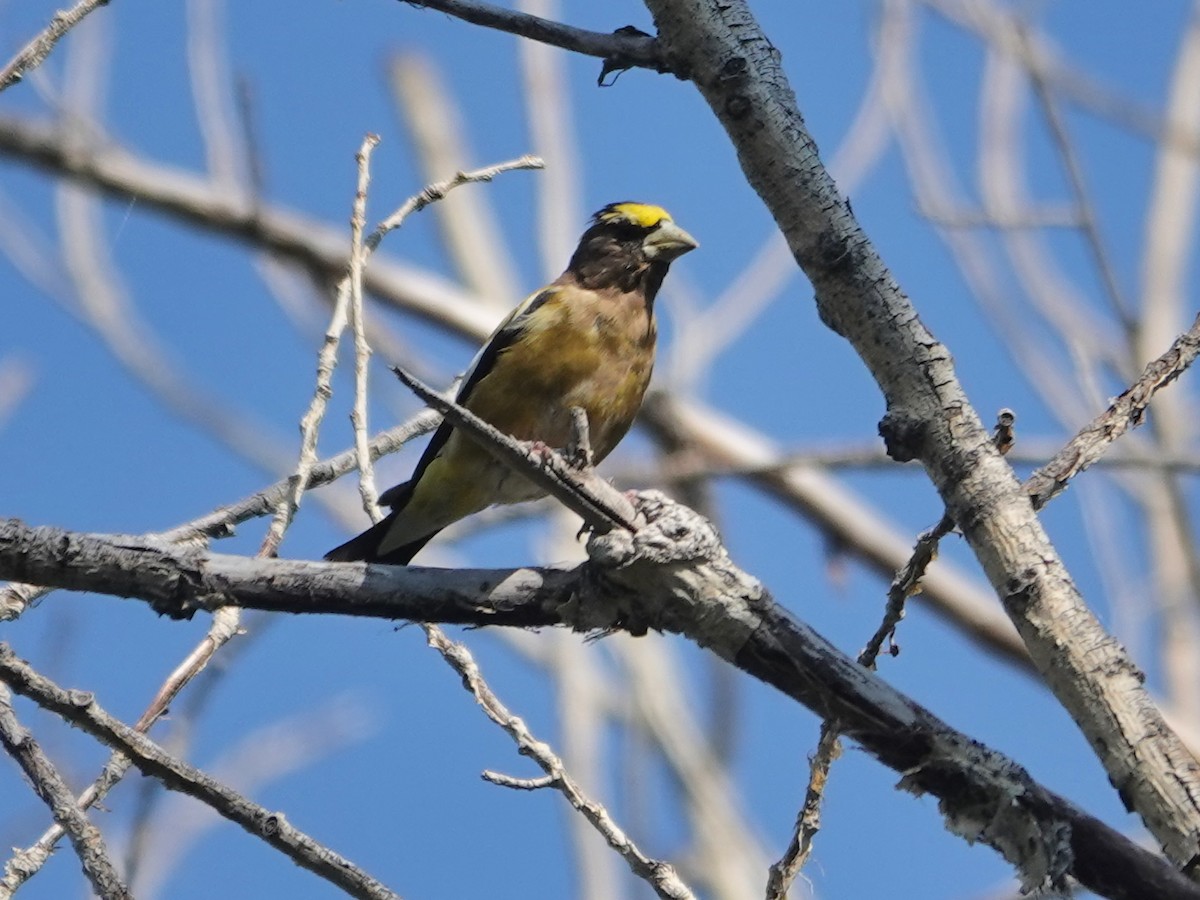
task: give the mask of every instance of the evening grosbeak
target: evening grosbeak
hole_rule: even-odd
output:
[[[612,203],[595,214],[563,274],[520,304],[493,333],[466,372],[456,402],[512,437],[561,449],[571,436],[571,408],[579,407],[586,411],[594,460],[598,463],[611,452],[633,423],[650,380],[657,338],[653,302],[672,261],[698,245],[661,207],[633,202]],[[521,502],[545,496],[543,491],[496,459],[445,422],[432,437],[410,480],[383,492],[378,501],[393,511],[371,528],[325,555],[327,560],[406,564],[441,529],[492,504]]]

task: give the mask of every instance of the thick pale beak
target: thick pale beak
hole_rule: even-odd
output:
[[[698,243],[692,236],[669,220],[664,220],[644,240],[642,246],[647,258],[656,261],[669,262],[697,247]]]

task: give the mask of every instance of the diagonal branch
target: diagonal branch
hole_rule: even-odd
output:
[[[168,788],[192,796],[286,855],[296,863],[332,883],[350,895],[365,900],[399,900],[398,896],[352,863],[289,824],[282,814],[268,810],[226,787],[199,770],[173,757],[144,735],[109,715],[89,692],[65,690],[39,674],[14,654],[7,644],[0,643],[0,678],[9,688],[84,730],[115,750],[129,757],[142,772],[161,781]]]
[[[1176,339],[1164,354],[1148,364],[1140,378],[1111,403],[1109,408],[1086,426],[1044,466],[1032,475],[1023,485],[1035,508],[1039,509],[1064,490],[1071,479],[1098,460],[1110,444],[1131,428],[1141,424],[1149,402],[1156,392],[1178,378],[1200,355],[1200,314],[1190,328]]]
[[[646,68],[661,72],[669,71],[655,39],[628,26],[608,34],[580,29],[537,16],[472,0],[401,0],[414,7],[434,9],[471,23],[605,60],[605,72],[633,67]]]
[[[26,72],[40,66],[50,54],[59,40],[88,15],[100,6],[107,5],[108,0],[81,0],[76,5],[67,10],[57,12],[47,27],[26,45],[16,56],[0,69],[0,92],[22,80]]]
[[[241,607],[480,625],[566,626],[589,633],[623,629],[638,634],[652,628],[683,635],[828,719],[878,760],[901,774],[905,790],[936,795],[950,830],[966,839],[985,842],[1005,855],[1029,885],[1058,884],[1069,874],[1096,893],[1113,898],[1200,898],[1200,889],[1166,863],[1033,781],[1018,764],[958,732],[859,665],[775,603],[758,582],[732,565],[708,523],[654,493],[640,495],[639,510],[649,522],[633,536],[619,529],[589,542],[590,561],[573,569],[458,570],[254,559],[142,545],[135,541],[27,527],[12,521],[0,523],[0,575],[144,599],[160,612],[177,615],[234,603]],[[9,680],[11,671],[0,656],[0,679]]]
[[[615,489],[589,469],[579,469],[568,464],[564,458],[549,448],[531,449],[529,445],[511,438],[456,403],[443,397],[400,367],[393,367],[393,371],[404,384],[493,457],[514,469],[558,499],[571,510],[582,517],[587,525],[601,534],[617,526],[633,532],[636,527],[636,516],[629,504]]]
[[[504,786],[530,789],[553,787],[567,799],[626,861],[634,875],[646,881],[660,898],[667,900],[695,900],[694,894],[683,882],[670,864],[647,857],[616,823],[605,808],[588,797],[579,784],[566,770],[561,759],[543,742],[536,739],[522,719],[512,714],[484,681],[474,660],[463,646],[447,639],[441,628],[427,631],[430,644],[440,653],[462,678],[464,687],[472,693],[489,718],[502,727],[517,744],[522,755],[530,757],[545,773],[544,777],[535,781],[509,779],[489,773],[484,774],[485,779]]]
[[[948,350],[928,331],[825,170],[774,48],[744,0],[646,0],[674,70],[686,72],[726,131],[748,182],[767,205],[814,288],[822,321],[854,346],[888,401],[880,428],[892,456],[899,461],[920,460],[986,573],[1048,686],[1077,724],[1128,806],[1136,811],[1172,861],[1190,871],[1200,868],[1200,765],[1168,727],[1145,690],[1143,674],[1091,613],[1011,470],[994,446],[959,382]]]
[[[76,802],[75,797],[55,766],[16,718],[8,688],[0,682],[0,744],[19,765],[36,793],[48,806],[55,820],[69,837],[95,893],[104,900],[130,900],[131,896],[116,871],[99,830],[91,823]]]

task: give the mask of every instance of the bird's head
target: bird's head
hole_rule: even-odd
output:
[[[633,202],[620,202],[607,205],[595,214],[589,227],[583,235],[568,268],[587,287],[618,286],[625,290],[634,287],[649,275],[653,290],[657,289],[671,261],[697,247],[699,243],[675,223],[669,213],[660,206]]]

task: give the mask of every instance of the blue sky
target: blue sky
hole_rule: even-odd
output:
[[[569,896],[572,875],[560,796],[510,792],[479,781],[481,769],[533,774],[410,626],[313,617],[277,620],[238,651],[192,731],[187,758],[204,767],[263,726],[334,702],[371,722],[330,753],[251,792],[409,898]],[[370,218],[375,221],[421,187],[424,179],[386,87],[389,56],[418,51],[436,65],[461,107],[477,165],[532,152],[513,38],[391,1],[294,4],[225,4],[220,13],[231,71],[247,87],[267,199],[335,225],[348,223],[356,151],[366,131],[383,137],[374,157]],[[252,493],[282,473],[262,471],[163,407],[90,330],[0,257],[0,357],[28,370],[32,387],[0,429],[0,514],[81,530],[139,532],[165,528]],[[244,247],[229,238],[195,232],[124,199],[103,201],[103,234],[131,302],[188,379],[294,456],[297,422],[310,398],[318,334],[289,323]],[[703,245],[674,267],[662,305],[665,359],[689,296],[710,304],[757,253],[774,226],[740,173],[733,150],[694,88],[671,77],[633,70],[599,90],[595,60],[566,58],[582,217],[613,199],[662,203]],[[808,284],[799,274],[706,374],[700,398],[792,448],[873,445],[884,402],[848,345],[818,322]],[[954,725],[1022,762],[1043,783],[1125,830],[1137,833],[1067,715],[1029,678],[992,659],[919,606],[901,625],[902,656],[882,662],[882,675]],[[834,769],[824,827],[806,874],[820,897],[970,898],[1002,883],[1009,870],[996,854],[945,834],[933,800],[895,792],[896,776],[851,747]],[[985,421],[1002,405],[1018,410],[1020,435],[1061,441],[1067,434],[977,305],[945,245],[918,210],[902,157],[891,140],[850,194],[854,210],[927,324],[953,350],[960,378]],[[206,623],[161,621],[140,603],[58,593],[3,631],[5,640],[61,684],[92,689],[111,712],[133,720],[164,676],[201,636]],[[206,164],[188,78],[186,5],[124,0],[101,9],[85,26],[107,36],[108,73],[99,79],[106,136],[139,156],[195,172]],[[821,533],[740,482],[717,481],[721,528],[736,560],[768,585],[778,600],[853,654],[877,625],[886,585],[851,561],[837,580]],[[830,160],[851,126],[869,78],[877,5],[758,3],[754,11],[777,47],[823,156]],[[1074,64],[1126,96],[1161,107],[1188,5],[1167,1],[1133,14],[1126,3],[1039,4],[1039,22]],[[813,715],[739,675],[733,763],[749,816],[772,855],[786,842],[819,724]],[[1136,296],[1154,147],[1069,104],[1065,108],[1121,285]],[[978,102],[985,69],[979,38],[923,10],[915,53],[966,204],[977,205]],[[226,823],[218,823],[182,859],[159,896],[334,897],[333,890]],[[484,631],[466,637],[498,692],[545,739],[557,736],[553,691],[541,671]],[[541,284],[534,211],[543,174],[519,171],[482,188],[501,222],[524,290]],[[850,472],[845,480],[914,535],[941,514],[936,494],[917,470]],[[0,198],[11,223],[55,251],[55,182],[21,163],[0,158]],[[1075,496],[1063,498],[1044,517],[1077,582],[1102,619],[1114,618]],[[392,312],[384,321],[446,380],[470,361],[473,345]],[[83,32],[66,38],[42,74],[0,96],[0,113],[47,116]],[[538,528],[525,522],[469,539],[457,558],[479,566],[539,561]],[[41,830],[44,814],[11,765],[0,768],[0,844],[24,845]],[[1025,112],[1028,186],[1039,201],[1062,204],[1070,197],[1040,116]],[[383,253],[449,277],[453,274],[428,211],[384,242]],[[19,711],[80,785],[105,753],[22,704]],[[1105,315],[1097,280],[1077,233],[1059,229],[1038,235],[1101,321]],[[682,844],[671,780],[650,769],[647,851],[671,858]],[[315,559],[347,534],[306,501],[281,554]],[[25,0],[0,4],[0,55],[7,56],[48,20],[56,4]],[[564,20],[598,30],[651,23],[638,3],[561,3]],[[76,862],[64,850],[21,894],[34,899],[83,895]],[[344,364],[320,446],[327,454],[349,446],[349,381]],[[377,368],[372,418],[380,428],[417,406]],[[139,788],[133,778],[94,819],[119,845]],[[664,644],[685,660],[692,695],[709,690],[710,663],[674,638]],[[1156,682],[1155,637],[1146,621],[1123,635]],[[601,790],[619,820],[637,810],[615,769]],[[1147,577],[1132,517],[1114,530],[1132,549],[1131,578]],[[262,527],[251,522],[219,551],[253,553]],[[635,435],[612,467],[649,460],[649,442]],[[1030,331],[1051,354],[1066,354],[1062,342],[1030,317]],[[381,465],[381,486],[404,477],[412,455]],[[975,573],[961,539],[951,538],[943,556]],[[615,760],[636,752],[623,734],[606,735]],[[998,289],[1016,295],[1011,273]]]

